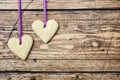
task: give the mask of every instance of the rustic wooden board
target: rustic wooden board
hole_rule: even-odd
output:
[[[0,80],[119,80],[120,78],[120,74],[115,73],[117,74],[104,74],[106,73],[102,74],[98,73],[99,74],[91,73],[93,74],[87,73],[83,73],[69,74],[64,74],[66,73],[62,74],[44,74],[34,73],[36,74],[30,73],[26,73],[28,74],[24,73],[25,74],[18,73],[11,73],[13,74],[7,73],[2,73],[4,74],[0,74]]]
[[[120,1],[118,0],[47,0],[47,4],[48,2],[47,7],[49,9],[78,9],[93,8],[120,8]],[[42,0],[22,0],[22,6],[23,10],[26,6],[26,5],[30,4],[28,8],[26,9],[43,9],[42,4],[43,4]],[[0,0],[0,9],[17,9],[17,0]]]
[[[119,80],[120,78],[120,22],[120,0],[48,0],[47,8],[48,10],[47,15],[48,13],[47,19],[56,19],[59,23],[59,29],[56,35],[49,44],[45,44],[36,36],[31,27],[32,22],[39,19],[43,20],[42,4],[42,0],[22,0],[23,18],[23,34],[27,34],[31,35],[34,39],[34,44],[29,56],[26,61],[22,61],[11,52],[7,46],[8,39],[14,37],[18,37],[17,30],[17,0],[0,0],[0,56],[0,80]]]
[[[43,56],[40,57],[47,59],[47,56],[43,57],[44,55],[45,54],[50,55],[54,55],[58,56],[59,59],[61,54],[61,58],[63,58],[63,54],[67,59],[67,54],[69,59],[71,59],[71,57],[74,59],[78,58],[77,59],[81,58],[84,59],[85,55],[84,52],[90,56],[91,57],[87,57],[90,58],[94,55],[96,58],[94,57],[92,59],[106,59],[106,54],[108,51],[107,49],[109,48],[109,53],[112,58],[108,58],[111,59],[119,59],[120,57],[118,56],[120,53],[119,49],[120,45],[119,40],[120,35],[119,31],[120,23],[120,15],[119,10],[115,11],[101,11],[97,10],[99,11],[82,11],[68,12],[70,11],[62,12],[48,12],[48,19],[51,19],[52,17],[58,21],[60,25],[60,26],[59,30],[57,34],[49,44],[45,44],[36,36],[31,27],[32,22],[40,18],[43,19],[42,16],[43,16],[42,12],[25,12],[23,15],[23,33],[25,34],[29,34],[34,38],[35,42],[34,47],[32,51],[32,53],[39,54],[38,55],[33,57],[36,57],[42,54]],[[1,18],[0,17],[1,25],[1,29],[0,27],[1,33],[1,45],[1,49],[6,45],[8,38],[9,40],[9,35],[16,22],[17,18],[17,13],[16,11],[8,12],[1,11],[0,14],[0,16],[4,16]],[[15,26],[15,30],[11,36],[12,37],[17,37],[17,33],[16,29],[17,25]],[[6,52],[7,54],[9,50],[6,47]],[[49,58],[56,58],[55,56],[51,57],[49,55]],[[97,57],[98,55],[103,55],[98,58]],[[1,50],[1,52],[4,52],[4,50]],[[72,16],[73,17],[68,17],[68,16]],[[77,55],[81,55],[80,57]],[[56,45],[56,47],[53,46]],[[42,53],[40,54],[37,53]],[[13,16],[14,14],[14,18]],[[112,38],[112,42],[111,40]],[[74,54],[74,58],[73,56]]]
[[[7,42],[9,38],[10,33],[16,22],[17,18],[17,13],[16,11],[8,12],[1,11],[1,16],[4,16],[0,19],[2,28],[0,28],[1,32],[1,49],[1,53],[0,60],[1,58],[0,64],[4,64],[0,66],[0,70],[2,71],[6,70],[11,71],[15,70],[26,71],[78,71],[119,71],[120,69],[120,63],[119,65],[120,57],[120,52],[119,48],[120,46],[119,39],[120,35],[119,31],[120,23],[120,15],[119,10],[113,11],[101,11],[97,10],[99,11],[77,11],[71,12],[67,11],[61,12],[60,11],[48,12],[48,19],[54,18],[55,19],[59,22],[60,26],[59,30],[55,37],[53,39],[49,44],[44,44],[34,33],[31,28],[31,23],[35,20],[39,19],[40,17],[42,20],[43,13],[41,12],[28,11],[24,12],[23,17],[23,33],[25,34],[29,34],[34,38],[35,42],[33,48],[29,57],[26,61],[22,61],[15,57],[14,56],[7,46]],[[17,37],[17,33],[16,28],[12,33],[11,37]]]
[[[24,34],[30,34],[34,39],[34,43],[33,48],[29,57],[29,59],[35,59],[33,58],[42,59],[96,59],[94,60],[103,59],[107,60],[112,59],[120,59],[119,43],[119,39],[116,38],[118,38],[120,33],[114,33],[114,35],[111,34],[114,32],[108,32],[103,34],[101,33],[100,35],[104,35],[109,34],[109,36],[108,37],[104,36],[105,39],[99,39],[100,36],[98,35],[94,35],[94,36],[89,35],[91,38],[85,36],[88,36],[87,34],[85,35],[79,33],[74,34],[73,32],[73,35],[69,34],[70,33],[64,34],[65,32],[66,31],[57,34],[49,44],[44,44],[34,33],[26,32],[25,30]],[[1,43],[0,48],[1,49],[0,54],[1,52],[0,58],[3,59],[5,58],[3,57],[10,58],[14,58],[14,56],[10,50],[9,50],[7,46],[7,42],[9,38],[8,37],[10,33],[10,31],[6,32],[0,32],[2,38],[0,42]],[[17,31],[13,32],[12,37],[17,37]],[[61,39],[59,40],[60,37],[64,35],[68,36],[70,36],[61,40]],[[111,36],[115,37],[111,40],[113,41],[109,40],[113,37]],[[76,36],[76,38],[74,41],[74,36]],[[82,35],[82,37],[78,37],[81,36]],[[53,46],[56,45],[55,47]]]
[[[55,19],[59,22],[60,30],[61,31],[66,30],[67,32],[70,31],[74,31],[74,28],[78,30],[79,33],[96,33],[96,32],[99,33],[103,31],[106,32],[104,31],[109,31],[111,29],[115,30],[113,29],[119,30],[120,24],[120,10],[112,11],[107,10],[105,11],[98,10],[96,11],[62,11],[64,12],[58,11],[48,11],[48,17],[47,15],[48,20],[51,19]],[[5,31],[11,31],[13,27],[16,22],[17,18],[17,11],[0,11],[0,16],[3,16],[0,19],[1,22],[0,23],[1,26],[0,30]],[[39,11],[25,11],[23,14],[23,30],[29,31],[33,31],[32,30],[31,26],[33,21],[38,20],[38,19],[43,20],[43,12]]]
[[[84,71],[88,71],[92,72],[96,71],[100,72],[98,71],[107,71],[109,73],[111,71],[116,72],[120,71],[120,60],[63,60],[65,59],[61,60],[33,60],[27,59],[26,61],[22,61],[19,59],[4,59],[6,58],[0,60],[0,64],[3,64],[1,65],[0,66],[0,71],[39,71],[43,72],[48,71],[52,72],[52,71],[67,72],[65,71],[71,72]]]

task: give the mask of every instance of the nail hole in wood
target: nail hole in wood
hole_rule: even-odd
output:
[[[35,62],[37,62],[37,59],[35,58],[32,60]]]

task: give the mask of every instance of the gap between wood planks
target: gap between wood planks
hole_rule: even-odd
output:
[[[50,74],[63,73],[97,73],[95,74],[99,73],[98,74],[111,73],[120,73],[120,71],[19,71],[15,70],[17,71],[0,71],[0,74],[4,73],[2,74],[7,73],[34,73],[32,74],[36,73],[40,73],[42,74],[45,73],[43,74],[49,73]]]
[[[85,8],[83,9],[47,9],[47,11],[90,11],[103,10],[120,10],[120,8]],[[43,9],[22,9],[22,11],[43,11]],[[0,9],[0,11],[19,11],[16,9]]]

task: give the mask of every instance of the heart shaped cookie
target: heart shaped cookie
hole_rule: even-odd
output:
[[[49,41],[50,41],[50,40],[54,35],[56,32],[58,28],[58,24],[55,20],[51,20],[47,21],[45,29],[44,27],[44,23],[42,21],[38,20],[34,22],[33,21],[32,28],[36,34],[40,37],[41,40],[46,43]]]
[[[25,60],[27,57],[29,53],[33,43],[33,41],[32,37],[28,35],[24,35],[22,38],[22,42],[21,46],[19,43],[19,39],[15,38],[13,38],[9,39],[8,44],[9,49],[16,55],[22,59],[23,60]]]

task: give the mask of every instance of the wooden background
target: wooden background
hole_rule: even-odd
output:
[[[31,27],[32,22],[38,19],[43,20],[42,0],[22,0],[23,18],[23,34],[27,34],[31,35],[34,39],[34,44],[31,53],[26,61],[22,61],[11,52],[7,46],[7,43],[10,37],[17,37],[17,0],[0,0],[0,80],[120,80],[120,0],[47,0],[48,15],[48,19],[56,19],[59,23],[59,31],[55,36],[50,43],[44,44],[36,35],[33,31]]]

